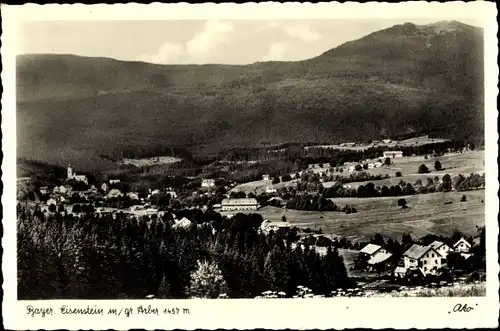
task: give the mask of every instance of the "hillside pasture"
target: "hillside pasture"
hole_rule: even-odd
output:
[[[281,182],[273,185],[271,180],[267,181],[263,180],[249,182],[237,185],[230,190],[230,192],[239,192],[241,191],[247,194],[253,192],[251,193],[259,194],[265,192],[267,187],[277,189],[284,187],[291,186],[295,186],[298,180],[294,179],[286,182]]]
[[[366,198],[342,198],[332,199],[338,206],[351,205],[357,209],[357,213],[351,214],[346,214],[339,212],[325,212],[289,210],[268,206],[260,209],[259,213],[266,219],[279,222],[284,215],[292,225],[303,228],[322,229],[324,233],[348,237],[352,240],[367,240],[377,233],[400,240],[404,233],[409,233],[416,238],[429,234],[449,236],[457,229],[467,235],[476,235],[476,226],[483,226],[485,222],[485,206],[483,202],[485,195],[484,190],[477,191],[437,193],[409,196],[405,197],[409,208],[403,209],[397,206],[398,197]],[[460,198],[464,193],[467,197],[467,202],[460,202]],[[454,203],[444,204],[450,201]]]
[[[392,159],[393,164],[377,168],[363,169],[363,171],[373,175],[389,175],[389,178],[380,180],[370,180],[363,182],[348,183],[353,187],[357,187],[372,182],[376,185],[386,185],[388,186],[397,184],[401,180],[413,184],[419,179],[425,183],[427,177],[433,178],[437,176],[440,178],[446,174],[453,176],[460,174],[466,176],[472,173],[480,174],[484,173],[484,151],[470,151],[472,152],[450,154],[441,157],[425,159],[424,156],[415,156]],[[428,174],[418,174],[418,168],[421,164],[425,164],[429,170]],[[437,160],[441,163],[443,170],[438,171],[434,169],[434,165]],[[325,168],[320,168],[316,167],[311,169],[314,173],[320,173],[328,170]],[[335,175],[346,176],[354,172],[334,172]],[[327,187],[333,186],[334,182],[325,182],[322,186]],[[396,172],[401,172],[402,177],[396,177]]]

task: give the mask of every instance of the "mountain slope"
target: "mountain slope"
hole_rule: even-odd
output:
[[[318,141],[365,140],[411,132],[429,132],[452,138],[466,138],[483,137],[483,42],[481,29],[452,21],[420,26],[409,23],[392,27],[344,44],[309,60],[294,62],[266,62],[243,66],[215,65],[159,65],[66,55],[19,55],[17,64],[18,110],[18,155],[50,163],[86,162],[96,167],[110,166],[109,162],[98,157],[107,151],[133,145],[184,145],[215,149],[271,143]]]

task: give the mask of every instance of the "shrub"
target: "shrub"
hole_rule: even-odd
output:
[[[421,174],[425,173],[429,173],[429,170],[425,164],[421,164],[418,169],[418,173]]]
[[[401,206],[403,208],[407,208],[407,203],[406,199],[402,198],[398,200],[398,206]]]
[[[442,170],[442,166],[440,162],[441,161],[436,160],[438,161],[436,161],[434,166],[435,170],[439,171]]]
[[[463,195],[460,200],[462,202],[466,202],[467,200],[466,195]]]
[[[398,171],[395,173],[396,177],[401,177],[402,175],[403,174],[399,171]]]
[[[361,171],[362,170],[362,166],[358,164],[355,166],[355,170],[357,171]]]

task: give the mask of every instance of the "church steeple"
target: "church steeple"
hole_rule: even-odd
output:
[[[71,167],[71,164],[69,164],[67,170],[67,177],[68,179],[72,179],[74,175],[73,171]]]

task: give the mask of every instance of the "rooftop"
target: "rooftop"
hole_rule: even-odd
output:
[[[368,262],[368,264],[375,264],[380,263],[385,261],[393,255],[390,253],[381,253],[374,255]]]
[[[433,248],[433,249],[437,249],[443,245],[444,245],[444,243],[440,241],[435,240],[437,241],[432,242],[429,246]]]
[[[432,247],[428,246],[422,246],[417,244],[413,244],[403,255],[411,258],[418,259],[424,255],[428,250],[432,249]]]
[[[222,200],[222,204],[231,204],[238,205],[243,204],[248,205],[257,204],[257,200],[254,198],[230,198],[228,199],[224,199]]]
[[[364,253],[371,255],[373,254],[380,249],[381,249],[381,246],[374,244],[369,244],[362,249],[361,248],[361,252]]]

